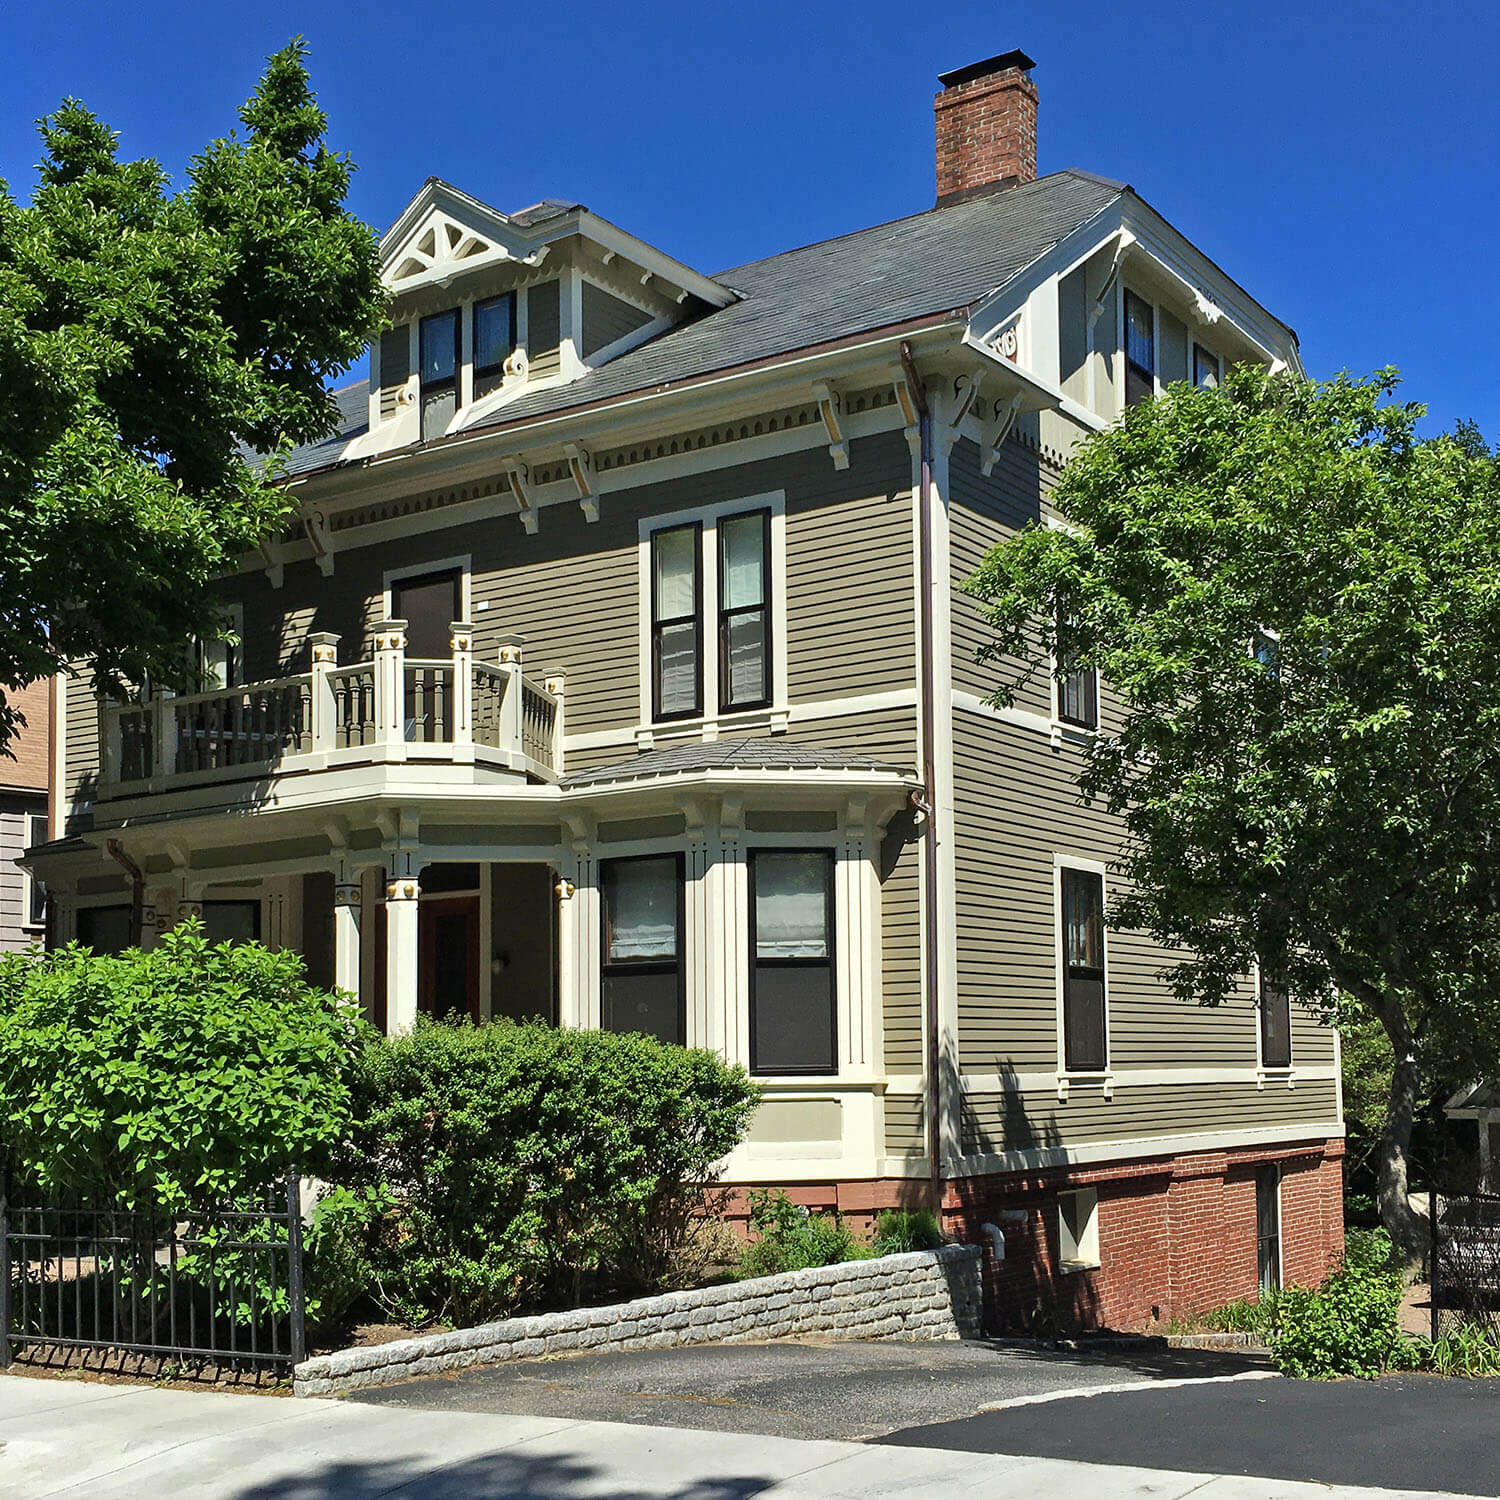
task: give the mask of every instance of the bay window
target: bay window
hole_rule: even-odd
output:
[[[1068,1072],[1104,1072],[1108,1065],[1103,875],[1095,871],[1064,866],[1060,872],[1060,886],[1063,971],[1062,975],[1063,1045],[1065,1067]]]
[[[833,856],[828,850],[755,850],[750,853],[750,1034],[752,1071],[759,1074],[815,1074],[836,1072],[836,1034],[833,956]]]
[[[684,865],[680,853],[606,860],[600,866],[603,901],[601,1028],[618,1032],[641,1032],[668,1043],[685,1044]]]

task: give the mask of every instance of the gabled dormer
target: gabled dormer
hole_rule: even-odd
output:
[[[552,198],[509,216],[436,178],[429,179],[381,241],[382,278],[392,293],[391,324],[370,346],[369,430],[353,439],[342,457],[358,458],[452,435],[493,421],[520,392],[565,383],[685,321],[735,300],[735,294],[576,204]]]

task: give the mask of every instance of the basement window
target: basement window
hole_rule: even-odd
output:
[[[1059,1269],[1066,1274],[1097,1268],[1101,1265],[1099,1244],[1097,1191],[1090,1187],[1060,1193],[1058,1201],[1058,1249]]]

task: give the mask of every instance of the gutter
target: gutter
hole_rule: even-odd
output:
[[[920,440],[919,514],[920,682],[923,793],[912,801],[925,816],[924,873],[927,891],[924,915],[924,986],[927,998],[926,1012],[927,1130],[929,1161],[929,1189],[934,1213],[941,1219],[945,1186],[942,1159],[943,1086],[939,1005],[939,876],[935,742],[936,732],[936,680],[932,594],[934,577],[931,509],[932,421],[924,386],[915,367],[909,343],[903,340],[900,347],[901,365],[917,411]]]

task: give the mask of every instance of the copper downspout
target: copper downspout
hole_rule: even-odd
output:
[[[106,851],[128,874],[132,883],[132,929],[138,946],[141,940],[144,911],[144,898],[145,878],[140,868],[126,852],[118,840],[111,838],[106,841]]]
[[[937,835],[935,742],[936,722],[936,680],[932,592],[934,575],[931,506],[932,422],[923,384],[915,368],[909,343],[900,343],[901,364],[918,416],[920,440],[919,510],[920,678],[923,789],[921,810],[925,816],[924,871],[927,893],[924,916],[926,1013],[927,1133],[929,1152],[929,1189],[933,1211],[941,1222],[945,1184],[941,1154],[943,1116],[940,1019],[938,1012],[939,976],[939,879]]]

